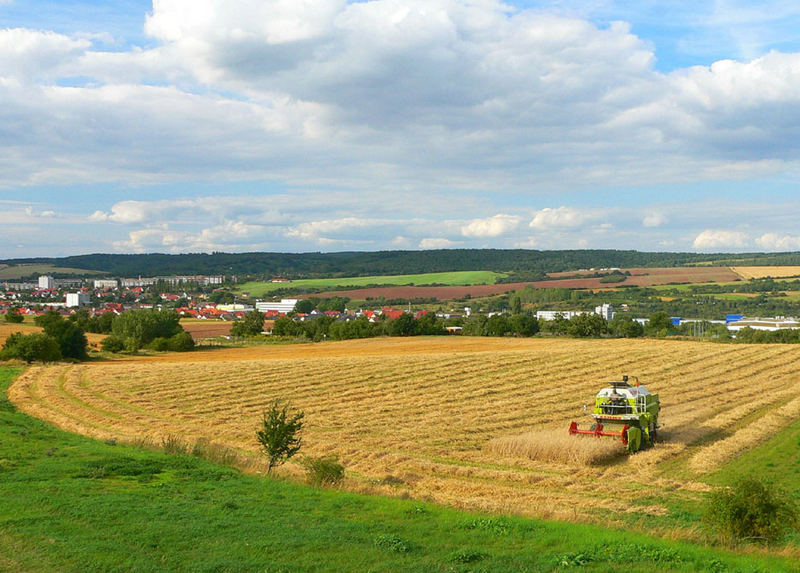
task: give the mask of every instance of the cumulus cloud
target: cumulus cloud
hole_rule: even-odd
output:
[[[83,53],[92,46],[90,41],[81,39],[74,39],[61,34],[17,28],[11,29],[0,29],[0,78],[4,78],[24,82],[45,78],[52,79],[63,73],[70,73],[70,68]]]
[[[707,229],[700,233],[693,241],[693,247],[698,250],[715,249],[742,248],[746,247],[749,243],[749,239],[748,235],[742,232],[725,230],[719,230]]]
[[[424,250],[431,249],[442,249],[454,247],[458,244],[453,241],[446,238],[423,238],[419,243],[419,248]]]
[[[755,239],[755,243],[764,250],[771,251],[793,251],[800,250],[800,236],[794,235],[780,235],[776,233],[765,233],[765,234]]]
[[[497,214],[492,217],[481,219],[475,219],[466,224],[461,227],[461,234],[466,237],[497,237],[517,228],[520,222],[520,217],[511,215],[501,214]]]
[[[191,200],[178,200],[144,201],[129,200],[116,203],[112,207],[110,213],[97,210],[88,217],[90,221],[109,221],[126,224],[139,223],[154,223],[170,219],[194,210],[198,207],[198,203]]]
[[[557,208],[545,208],[536,212],[529,225],[532,228],[543,230],[554,228],[567,228],[580,226],[591,218],[592,214],[585,210],[562,206]]]
[[[625,229],[646,227],[652,241],[701,248],[741,248],[749,238],[721,234],[730,224],[720,217],[698,222],[659,205],[579,209],[565,206],[534,210],[527,228],[521,205],[579,204],[558,194],[641,185],[746,179],[798,169],[800,142],[800,54],[770,51],[667,72],[655,70],[653,46],[616,17],[589,21],[586,3],[545,2],[532,9],[512,7],[497,0],[373,0],[365,3],[342,0],[158,0],[146,18],[144,47],[109,46],[115,38],[102,32],[74,35],[17,28],[0,29],[0,186],[20,192],[21,186],[119,182],[132,187],[205,181],[216,183],[269,182],[263,195],[255,183],[248,197],[153,201],[127,200],[86,207],[82,220],[114,231],[120,248],[200,248],[204,245],[262,244],[267,236],[298,247],[374,247],[428,245],[536,244],[548,248],[624,237]],[[766,245],[793,245],[791,226],[750,229]],[[769,11],[797,17],[800,11],[776,0]],[[736,0],[736,30],[744,30],[746,5]],[[37,210],[39,220],[50,210],[62,217],[62,207]],[[681,225],[681,239],[667,229]]]
[[[645,215],[642,221],[642,225],[645,227],[650,228],[662,226],[668,222],[668,219],[665,214],[652,212]]]
[[[344,0],[273,1],[166,0],[155,3],[145,29],[156,44],[150,48],[103,52],[85,39],[21,29],[0,31],[0,92],[5,110],[0,115],[7,132],[0,184],[123,180],[147,183],[202,177],[259,179],[272,177],[285,182],[334,181],[353,187],[422,189],[422,185],[530,189],[557,183],[583,185],[600,181],[634,184],[652,180],[741,176],[778,170],[796,158],[800,55],[771,53],[747,62],[724,61],[663,75],[653,70],[653,50],[623,22],[599,27],[585,20],[537,10],[513,9],[499,1],[389,0],[349,3]],[[59,84],[79,77],[78,85]]]

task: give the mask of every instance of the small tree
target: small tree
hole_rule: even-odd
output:
[[[263,413],[262,428],[256,432],[257,438],[268,458],[267,474],[275,466],[280,465],[293,456],[301,449],[301,438],[297,435],[303,427],[304,412],[291,412],[291,407],[276,398],[268,410]]]
[[[16,308],[9,308],[5,316],[5,321],[9,323],[17,324],[23,322],[24,318],[18,311]]]
[[[231,329],[231,334],[234,336],[256,336],[262,333],[265,318],[264,314],[256,310],[254,310],[246,314],[243,320],[234,324]]]

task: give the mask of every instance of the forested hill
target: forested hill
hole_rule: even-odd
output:
[[[666,267],[709,262],[716,264],[800,264],[800,252],[773,255],[755,254],[748,255],[646,252],[613,250],[562,250],[556,251],[477,249],[442,249],[437,250],[318,253],[270,253],[120,254],[94,254],[55,258],[15,259],[0,262],[5,264],[42,263],[63,267],[102,271],[112,276],[142,276],[202,274],[285,276],[289,278],[327,276],[359,276],[476,270],[486,270],[530,275],[587,268],[620,267]]]

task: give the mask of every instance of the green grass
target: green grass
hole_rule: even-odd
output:
[[[63,432],[20,413],[5,398],[7,386],[18,370],[0,369],[0,571],[641,571],[793,571],[800,567],[800,561],[761,553],[742,554],[591,526],[474,514],[419,502],[316,489],[297,484],[251,476],[184,454],[172,455],[102,442]]]
[[[800,420],[759,446],[748,451],[727,464],[708,478],[709,483],[720,484],[726,484],[731,483],[741,474],[749,471],[774,482],[786,490],[800,504],[800,457],[798,453],[800,449]]]
[[[504,275],[489,271],[460,271],[454,272],[401,275],[307,279],[300,279],[287,283],[253,282],[244,283],[238,286],[237,291],[248,292],[253,296],[262,296],[267,293],[286,288],[297,289],[342,289],[352,287],[362,288],[369,285],[392,286],[413,284],[418,286],[435,284],[450,286],[486,284],[495,284],[497,279]]]
[[[48,264],[26,264],[24,265],[4,266],[0,264],[0,280],[18,280],[23,277],[28,277],[34,274],[60,274],[86,276],[91,275],[98,275],[105,274],[101,271],[95,271],[82,269],[63,267],[59,267]]]

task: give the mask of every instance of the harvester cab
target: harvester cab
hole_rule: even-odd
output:
[[[569,429],[570,435],[585,435],[618,437],[631,453],[653,444],[657,440],[658,420],[660,405],[658,395],[650,393],[645,386],[641,385],[636,377],[634,385],[629,384],[629,378],[626,374],[621,381],[612,381],[596,395],[594,405],[590,414],[594,421],[590,429],[579,429],[577,422],[572,422]]]

